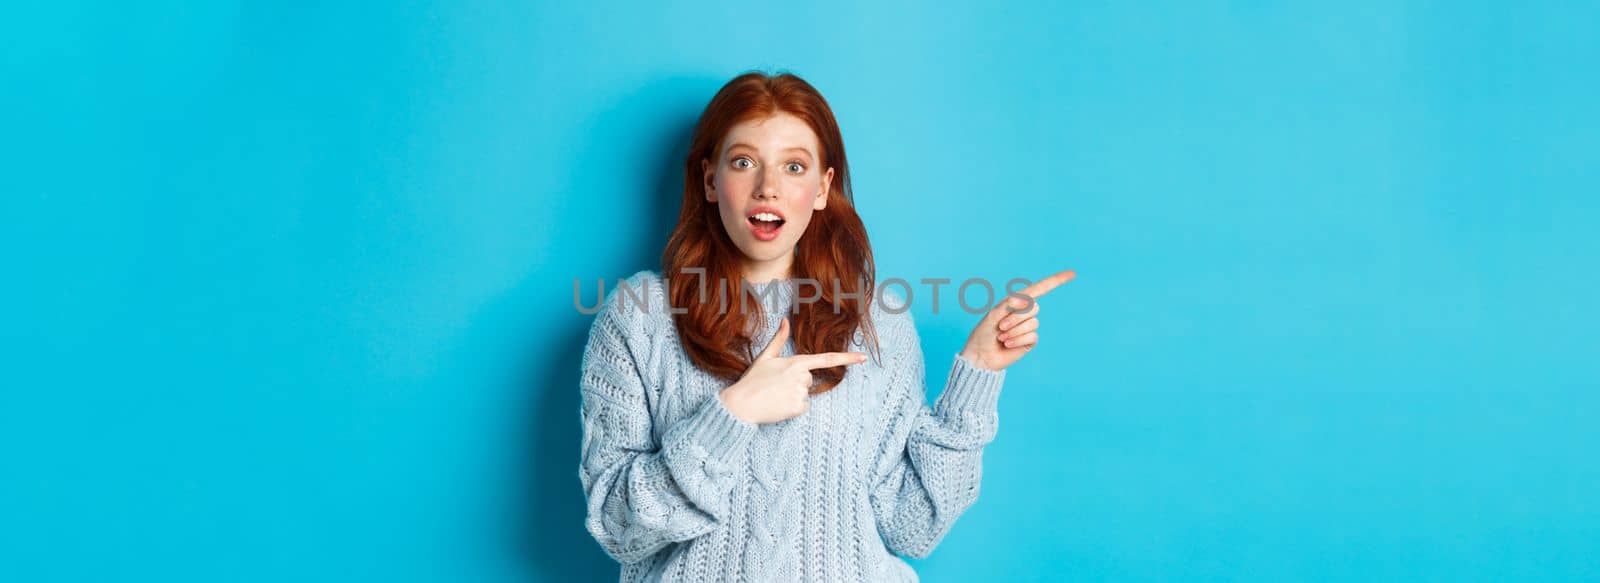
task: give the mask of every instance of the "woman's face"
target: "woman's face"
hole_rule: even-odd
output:
[[[718,205],[721,222],[735,244],[746,257],[747,272],[762,268],[775,268],[787,272],[797,242],[808,226],[814,212],[825,208],[833,175],[833,168],[820,168],[818,139],[807,123],[794,115],[781,112],[771,117],[744,121],[732,127],[723,139],[716,160],[702,160],[707,201]]]

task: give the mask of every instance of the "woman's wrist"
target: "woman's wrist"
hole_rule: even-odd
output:
[[[964,348],[957,356],[977,368],[985,370],[998,372],[1000,369],[989,365],[979,356],[969,349]]]
[[[720,391],[717,396],[721,403],[723,408],[736,418],[742,421],[749,422],[747,418],[739,413],[740,407],[736,404],[738,399],[731,399],[732,394],[731,391],[737,384],[726,388]]]

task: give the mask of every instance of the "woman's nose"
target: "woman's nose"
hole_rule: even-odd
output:
[[[770,176],[767,172],[763,172],[755,187],[755,197],[759,199],[775,199],[779,197],[778,181],[775,176]]]

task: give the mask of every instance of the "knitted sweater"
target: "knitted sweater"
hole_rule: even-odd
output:
[[[782,422],[756,425],[733,417],[717,395],[728,385],[696,367],[682,349],[667,305],[664,280],[655,272],[641,271],[609,294],[592,324],[582,363],[580,414],[583,430],[579,477],[587,500],[586,528],[610,556],[621,563],[621,581],[917,581],[917,574],[897,555],[925,558],[979,495],[982,449],[996,437],[1003,372],[982,369],[957,356],[938,402],[930,409],[925,398],[923,357],[909,309],[897,315],[882,308],[906,305],[898,296],[869,302],[882,349],[881,360],[863,348],[859,330],[849,349],[869,353],[869,361],[851,367],[835,389],[810,397],[808,412]],[[766,329],[754,335],[757,350],[769,341],[796,298],[792,284],[758,284]],[[781,354],[794,355],[792,341]]]

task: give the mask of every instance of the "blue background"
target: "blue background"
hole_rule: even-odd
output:
[[[616,568],[581,528],[576,368],[589,321],[572,308],[572,284],[653,268],[678,203],[682,152],[697,114],[721,83],[747,68],[793,69],[830,98],[844,131],[861,209],[885,277],[1037,277],[1071,267],[1080,277],[1046,299],[1040,348],[1009,372],[998,439],[986,452],[984,493],[920,570],[926,581],[1013,580],[1594,580],[1600,577],[1600,343],[1595,332],[1600,180],[1600,11],[1595,5],[1355,2],[1328,7],[1219,3],[938,6],[857,3],[562,5],[457,1],[384,4],[347,2],[35,3],[0,18],[5,377],[0,417],[0,579],[15,581],[499,581],[613,579]],[[958,309],[915,305],[935,382],[975,319]]]

